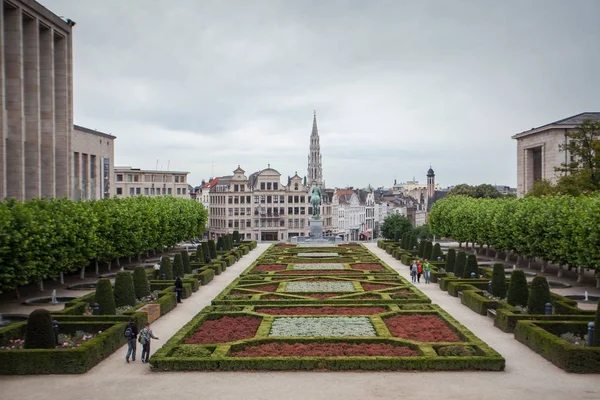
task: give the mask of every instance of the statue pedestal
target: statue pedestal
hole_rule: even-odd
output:
[[[319,217],[311,217],[309,220],[310,234],[310,238],[313,239],[322,239],[323,237],[323,218]]]

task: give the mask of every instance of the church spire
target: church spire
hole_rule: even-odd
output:
[[[313,125],[310,140],[310,147],[308,159],[308,184],[311,185],[314,183],[319,187],[323,188],[322,166],[320,148],[320,144],[317,124],[316,117],[316,111],[314,111],[313,116]]]

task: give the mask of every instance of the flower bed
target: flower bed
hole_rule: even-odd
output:
[[[251,317],[243,317],[239,316],[233,317],[224,316],[218,319],[205,321],[196,331],[192,336],[184,340],[185,345],[186,344],[225,343],[254,337],[262,319]]]
[[[377,271],[385,269],[379,264],[354,264],[350,266],[352,267],[351,268],[360,270],[371,271]]]
[[[365,291],[372,291],[377,290],[388,289],[392,287],[393,286],[382,284],[376,283],[378,284],[366,283],[362,283],[361,285]]]
[[[306,263],[302,264],[292,264],[292,270],[345,270],[344,264],[338,263]]]
[[[336,252],[310,252],[306,252],[304,253],[297,253],[298,258],[299,257],[310,258],[325,258],[336,257],[340,257],[340,254]]]
[[[369,319],[365,317],[283,317],[274,319],[269,336],[292,337],[354,337],[352,336],[363,337],[376,336],[376,333]]]
[[[397,315],[383,320],[393,336],[423,342],[460,342],[461,340],[455,332],[451,330],[445,322],[435,315]]]
[[[385,307],[339,307],[325,306],[323,307],[296,307],[274,308],[259,308],[255,309],[256,312],[265,314],[276,315],[370,315],[382,313],[388,311]]]
[[[254,268],[253,271],[261,272],[280,271],[284,270],[286,269],[286,265],[278,264],[266,264],[262,265],[259,265]]]
[[[260,345],[248,346],[241,350],[230,352],[231,357],[343,357],[354,357],[358,356],[369,357],[383,356],[392,357],[410,357],[419,356],[418,352],[407,347],[396,346],[387,344],[369,344],[363,343],[359,344],[341,343],[269,343]]]
[[[323,281],[313,282],[297,281],[287,282],[286,292],[352,292],[356,291],[356,290],[351,282],[329,282]]]

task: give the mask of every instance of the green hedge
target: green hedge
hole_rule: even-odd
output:
[[[584,347],[571,344],[557,336],[567,332],[583,334],[587,333],[587,325],[588,321],[519,321],[516,326],[515,331],[515,338],[526,345],[552,363],[568,372],[579,373],[600,373],[600,347]]]
[[[214,279],[214,271],[211,269],[206,269],[194,275],[198,280],[202,286],[206,285]]]
[[[175,291],[174,285],[174,281],[150,281],[151,291],[160,290],[160,291],[169,290]],[[192,287],[190,283],[185,282],[183,285],[182,298],[184,299],[189,298],[192,294]]]

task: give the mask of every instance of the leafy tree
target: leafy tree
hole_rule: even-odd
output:
[[[135,289],[131,273],[125,271],[121,271],[117,273],[115,280],[114,293],[115,303],[116,307],[130,306],[134,306],[136,302]]]
[[[181,252],[182,260],[184,269],[184,273],[189,274],[193,273],[192,272],[192,270],[190,262],[190,258],[188,253],[187,250],[185,250]]]
[[[459,278],[462,277],[466,267],[466,261],[467,259],[466,254],[464,251],[461,251],[457,252],[455,261],[454,266],[454,275]]]
[[[431,260],[436,261],[439,259],[437,258],[443,258],[443,253],[441,249],[441,247],[439,243],[435,243],[434,247],[433,245],[433,250],[431,256]]]
[[[183,277],[184,275],[184,267],[181,254],[175,254],[173,264],[173,269],[174,277]]]
[[[394,239],[396,234],[401,235],[406,232],[412,232],[413,228],[412,223],[408,218],[402,215],[398,214],[393,214],[386,217],[381,227],[381,232],[385,239]]]
[[[445,268],[447,272],[454,272],[456,257],[456,250],[454,249],[449,249],[447,255],[446,263],[446,267]]]
[[[98,279],[96,286],[95,297],[95,301],[99,306],[99,311],[101,315],[116,315],[116,308],[114,295],[112,285],[109,279],[105,278]]]
[[[421,240],[429,240],[433,239],[433,235],[430,229],[430,228],[429,224],[425,224],[414,228],[414,232],[417,237]]]
[[[459,184],[451,189],[446,196],[460,195],[475,198],[499,198],[503,195],[493,186],[489,184],[482,184],[475,186],[464,184]]]
[[[166,280],[173,280],[174,278],[173,273],[173,269],[170,258],[167,256],[162,256],[160,264],[160,268],[159,273],[162,280],[163,275],[165,276]]]
[[[560,182],[564,178],[572,177],[580,186],[582,192],[600,191],[600,123],[590,120],[584,120],[578,127],[576,131],[566,132],[566,144],[561,144],[559,147],[561,151],[567,151],[571,156],[571,161],[562,164],[557,170],[567,175],[558,180]]]
[[[56,342],[52,324],[52,319],[50,311],[42,309],[35,310],[29,315],[26,328],[24,347],[26,349],[50,349],[56,347]]]
[[[479,276],[479,272],[477,260],[476,256],[472,254],[468,254],[463,275],[464,278],[471,278],[473,273],[476,275],[474,275],[477,279]]]
[[[546,278],[542,276],[535,276],[531,284],[531,287],[527,304],[528,312],[531,314],[545,314],[545,304],[550,302],[550,291],[548,283]]]
[[[143,266],[139,265],[140,266],[136,266],[133,272],[133,280],[135,291],[135,295],[137,299],[139,299],[148,296],[150,293],[150,289],[149,284],[145,270]]]
[[[501,299],[506,297],[507,288],[506,283],[506,278],[504,269],[504,265],[500,263],[496,263],[493,267],[492,284],[492,295]]]
[[[518,269],[512,271],[509,287],[507,293],[507,301],[510,305],[517,306],[521,306],[525,307],[528,303],[529,293],[526,277],[523,271]]]

